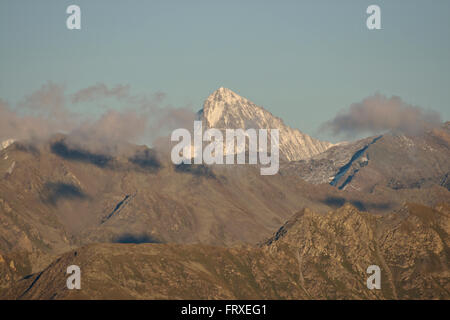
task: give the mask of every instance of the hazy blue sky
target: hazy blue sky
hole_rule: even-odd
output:
[[[420,1],[383,1],[377,0],[331,1],[242,1],[193,1],[164,1],[146,0],[112,1],[90,0],[80,1],[44,0],[36,1],[2,0],[0,4],[0,98],[13,104],[48,81],[65,84],[69,93],[102,81],[106,85],[129,84],[135,93],[150,93],[161,91],[167,93],[167,102],[177,106],[190,105],[193,110],[198,110],[207,96],[220,86],[228,87],[284,119],[288,124],[314,135],[319,125],[334,116],[338,110],[377,92],[387,95],[397,95],[407,102],[439,111],[445,120],[450,120],[450,0]],[[82,12],[82,31],[69,31],[66,27],[66,7],[71,4],[80,5]],[[366,27],[366,7],[371,4],[378,4],[382,11],[382,31],[369,31]]]

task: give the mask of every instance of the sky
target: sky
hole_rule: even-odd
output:
[[[320,138],[335,141],[334,134],[320,130],[322,124],[331,119],[340,111],[373,95],[398,96],[406,103],[439,112],[443,120],[450,120],[450,1],[352,0],[276,1],[192,0],[176,1],[136,0],[122,1],[90,0],[82,1],[43,0],[37,1],[1,0],[0,8],[0,98],[13,106],[48,82],[63,85],[69,93],[100,83],[110,86],[129,85],[134,94],[164,93],[166,105],[199,110],[207,96],[220,87],[227,87],[280,117],[289,125]],[[66,25],[66,9],[71,3],[81,7],[81,30],[67,30]],[[367,6],[377,4],[381,9],[381,30],[367,30]],[[87,107],[90,113],[100,106]]]

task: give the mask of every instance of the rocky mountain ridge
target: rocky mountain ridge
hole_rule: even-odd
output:
[[[41,272],[16,281],[13,286],[3,292],[3,298],[36,299],[449,299],[450,285],[449,255],[450,251],[450,206],[442,205],[432,208],[414,204],[407,204],[400,210],[384,216],[377,216],[359,211],[350,204],[326,214],[319,214],[308,209],[303,210],[295,215],[281,228],[258,248],[246,246],[227,248],[201,245],[157,244],[126,245],[100,244],[86,246],[64,254]],[[83,270],[82,290],[69,290],[65,289],[66,267],[73,264],[78,265]],[[369,265],[379,265],[381,272],[381,290],[369,290],[366,285],[367,274],[366,270]],[[3,268],[8,268],[8,261],[4,261]]]

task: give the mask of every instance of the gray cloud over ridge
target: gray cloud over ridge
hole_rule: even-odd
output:
[[[13,108],[6,102],[0,99],[0,141],[7,139],[27,140],[33,142],[42,141],[57,133],[63,133],[67,135],[67,141],[72,147],[81,148],[92,152],[113,153],[119,150],[118,146],[128,142],[135,143],[143,143],[150,145],[158,138],[179,127],[190,127],[195,116],[193,111],[185,107],[178,108],[163,104],[165,96],[162,92],[158,92],[149,97],[142,95],[131,95],[129,85],[118,85],[111,88],[101,83],[82,89],[72,94],[66,94],[64,86],[49,82],[33,93],[28,95]],[[116,109],[112,108],[103,109],[99,116],[74,111],[70,106],[84,103],[101,102],[106,99],[114,99],[121,108]]]
[[[376,94],[364,99],[360,102],[352,104],[348,109],[340,112],[332,119],[321,125],[320,129],[330,132],[335,135],[343,135],[350,136],[365,133],[379,133],[390,130],[400,131],[409,134],[416,134],[440,125],[442,122],[440,114],[435,111],[425,109],[405,103],[401,98],[394,96],[390,98],[380,94]]]
[[[124,99],[130,96],[130,85],[118,85],[113,88],[109,89],[105,84],[101,83],[97,83],[97,84],[80,90],[70,96],[73,103],[77,103],[81,102],[92,101],[100,98],[113,97],[119,99],[119,100]]]

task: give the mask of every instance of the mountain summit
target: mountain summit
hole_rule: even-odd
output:
[[[286,125],[283,120],[275,116],[268,111],[245,98],[240,96],[231,90],[226,88],[221,87],[212,93],[205,102],[202,109],[198,113],[206,128],[229,129],[279,129],[280,133],[280,156],[288,161],[292,161],[306,159],[323,152],[333,145],[332,143],[318,140]]]

